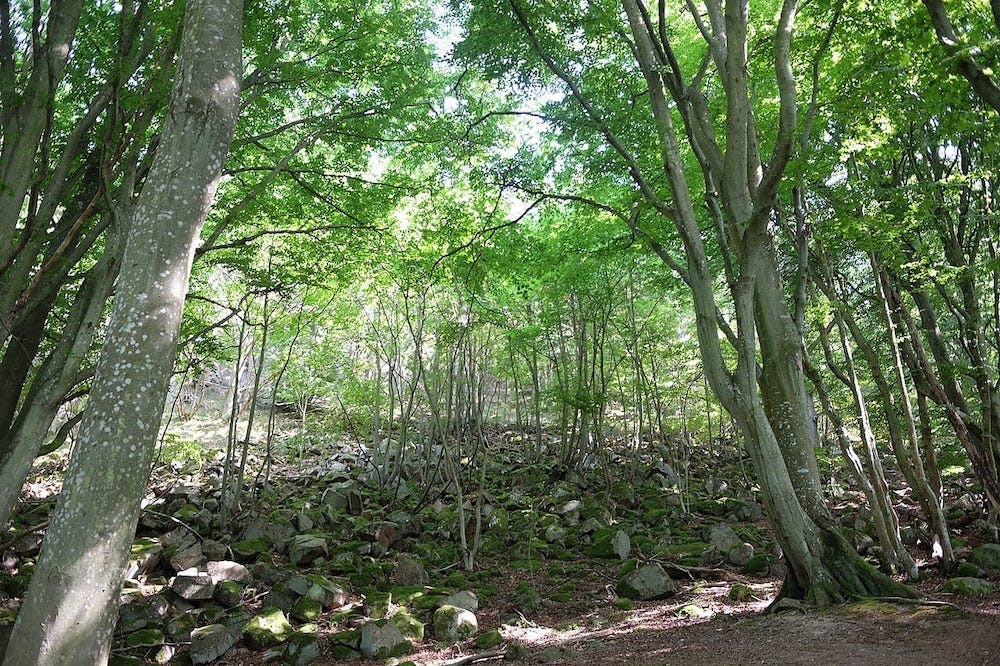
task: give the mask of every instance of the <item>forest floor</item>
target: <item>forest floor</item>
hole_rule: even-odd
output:
[[[426,638],[412,640],[410,653],[383,663],[437,666],[508,661],[556,664],[1000,664],[1000,571],[980,572],[995,591],[985,596],[962,596],[944,592],[945,581],[929,559],[926,530],[902,495],[898,504],[922,570],[918,586],[931,603],[858,602],[822,610],[795,608],[765,613],[780,585],[781,568],[751,484],[746,481],[735,452],[716,445],[715,453],[692,457],[680,475],[657,454],[613,459],[619,480],[600,467],[581,475],[544,461],[528,464],[509,433],[497,432],[486,477],[466,469],[464,511],[446,479],[431,479],[426,493],[419,459],[404,464],[407,479],[390,494],[376,486],[378,455],[348,437],[308,436],[294,438],[276,453],[271,480],[235,522],[242,527],[226,537],[215,523],[221,465],[216,442],[205,451],[188,437],[167,445],[152,480],[136,544],[159,549],[128,584],[115,644],[115,664],[192,663],[191,628],[209,623],[238,628],[269,606],[282,606],[297,639],[268,648],[242,640],[210,662],[232,666],[255,666],[269,663],[360,664],[359,629],[376,617],[374,601],[389,594],[388,613],[409,612],[426,626]],[[37,465],[0,571],[0,630],[11,618],[27,585],[40,536],[29,527],[40,524],[55,492],[66,457],[54,456]],[[251,578],[240,583],[236,601],[180,599],[174,585],[193,547],[203,563],[211,546],[247,565]],[[490,646],[470,639],[447,647],[431,638],[433,610],[446,595],[463,589],[478,595],[478,638],[493,634]],[[961,555],[983,542],[982,523],[968,476],[950,480],[950,505]],[[663,565],[679,588],[667,598],[634,601],[621,595],[622,571],[629,562]],[[844,532],[874,561],[878,551],[866,535],[865,512],[849,483],[839,482],[831,491]],[[306,619],[288,591],[305,576],[344,587],[345,600]],[[482,495],[483,542],[473,571],[464,571],[457,525],[463,520],[472,537],[471,513]],[[722,524],[756,553],[752,562],[738,565],[715,552],[713,529]],[[326,555],[310,563],[292,556],[293,541],[323,539]],[[424,588],[399,580],[401,564],[408,557],[419,564]],[[314,655],[288,651],[303,636]],[[134,640],[152,630],[159,636],[152,645]],[[177,552],[178,534],[201,545],[184,544],[184,556]],[[623,553],[618,553],[617,532],[628,534]],[[245,552],[246,545],[262,545],[261,552]]]

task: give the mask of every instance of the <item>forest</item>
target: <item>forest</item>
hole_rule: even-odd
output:
[[[910,663],[987,664],[1000,648],[1000,0],[537,0],[282,0],[0,0],[0,659],[4,666],[117,664],[562,663],[569,664]]]

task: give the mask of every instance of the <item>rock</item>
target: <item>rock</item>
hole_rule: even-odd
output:
[[[968,560],[978,566],[987,571],[1000,571],[1000,544],[992,543],[987,543],[976,548],[968,555]]]
[[[752,544],[746,543],[742,543],[733,547],[728,551],[727,556],[728,561],[734,565],[739,566],[743,566],[747,564],[754,555],[754,548]]]
[[[406,609],[402,608],[391,616],[391,620],[397,627],[405,638],[415,641],[423,641],[425,632],[425,625],[415,617]]]
[[[382,619],[386,617],[391,603],[391,593],[376,591],[365,592],[363,607],[365,614],[374,619]]]
[[[499,646],[504,642],[504,638],[499,630],[491,630],[476,636],[474,643],[475,647],[480,650],[487,650]]]
[[[311,530],[315,528],[315,524],[311,517],[304,513],[296,516],[293,522],[297,531],[301,533],[309,532]]]
[[[258,650],[282,643],[290,636],[293,630],[291,625],[282,611],[277,608],[266,608],[259,614],[250,619],[243,627],[244,639],[250,648]]]
[[[289,558],[293,565],[298,566],[304,566],[312,563],[320,558],[324,558],[328,555],[327,542],[325,538],[318,535],[307,534],[292,537],[289,543]]]
[[[325,516],[329,511],[336,512],[345,511],[351,515],[360,515],[363,510],[363,498],[353,481],[335,483],[328,487],[322,496],[321,503]]]
[[[142,538],[137,540],[133,543],[124,578],[129,579],[134,579],[141,575],[151,572],[159,563],[164,552],[164,548],[158,539]]]
[[[231,561],[209,561],[206,565],[206,570],[216,584],[222,581],[231,581],[241,583],[245,583],[251,581],[251,576],[249,571],[244,565]]]
[[[184,612],[168,621],[166,625],[166,631],[173,641],[180,642],[190,642],[192,639],[192,634],[197,626],[195,612]]]
[[[218,541],[210,539],[205,539],[201,544],[203,553],[209,561],[215,561],[224,560],[228,551],[228,546]]]
[[[180,571],[171,583],[171,589],[181,597],[187,600],[201,600],[210,599],[214,596],[215,585],[211,576],[193,568]]]
[[[247,539],[237,542],[232,545],[233,552],[236,558],[243,562],[252,562],[258,559],[261,555],[265,555],[269,552],[271,545],[265,538],[256,538],[254,539]]]
[[[713,615],[712,611],[695,604],[687,604],[677,610],[677,615],[682,618],[695,619],[709,617]]]
[[[628,559],[631,548],[631,542],[628,534],[622,530],[616,531],[611,540],[611,544],[615,554],[623,561]]]
[[[958,564],[958,565],[955,571],[956,576],[961,577],[974,577],[978,578],[983,576],[984,572],[980,567],[973,563],[965,561]]]
[[[961,595],[974,596],[983,596],[991,594],[994,590],[994,586],[989,582],[980,578],[968,577],[958,577],[947,580],[943,591]]]
[[[663,598],[676,594],[677,586],[658,563],[651,563],[640,566],[634,560],[626,563],[620,570],[617,588],[618,594],[631,599],[644,600]]]
[[[323,608],[322,603],[304,595],[297,600],[290,611],[293,617],[306,622],[312,622],[318,619],[322,612]]]
[[[424,568],[418,560],[411,556],[406,554],[401,554],[397,559],[391,578],[393,584],[402,586],[425,585],[429,582],[429,576]]]
[[[289,639],[282,654],[282,663],[286,666],[306,666],[315,662],[320,657],[321,649],[317,635],[313,633],[299,631],[293,634]]]
[[[547,527],[543,535],[546,542],[551,543],[564,543],[566,538],[567,533],[565,529],[557,525],[553,524]]]
[[[223,580],[217,584],[214,594],[214,600],[224,607],[230,608],[239,605],[242,601],[244,589],[243,585],[234,581],[228,580]]]
[[[434,638],[440,642],[451,644],[463,641],[471,637],[478,629],[478,622],[476,616],[470,611],[451,605],[443,605],[435,611],[433,618]]]
[[[742,540],[730,526],[724,523],[716,523],[706,528],[703,532],[703,540],[711,545],[721,554],[726,554],[734,547],[742,544]]]
[[[478,599],[474,592],[467,590],[463,590],[450,594],[441,600],[440,606],[449,605],[473,612],[477,611],[479,607]]]
[[[396,624],[389,620],[378,620],[364,624],[361,628],[360,651],[366,658],[383,660],[408,654],[412,651],[412,645],[402,634]]]
[[[190,657],[193,664],[204,664],[214,661],[223,655],[241,639],[242,635],[238,628],[228,628],[220,623],[194,629],[191,633]]]
[[[770,557],[763,553],[755,553],[743,566],[744,573],[751,575],[762,575],[767,573],[771,565]]]
[[[324,608],[339,607],[345,604],[348,596],[346,591],[337,583],[319,574],[300,574],[292,577],[285,583],[285,587],[296,594],[316,601]]]
[[[199,543],[196,542],[176,551],[170,558],[170,564],[173,569],[178,572],[203,565],[207,562],[206,558]]]
[[[615,540],[618,533],[622,530],[614,530],[608,527],[600,527],[594,532],[591,545],[585,548],[585,554],[590,557],[611,559],[619,556],[616,551]]]
[[[749,586],[742,583],[735,583],[728,593],[728,597],[731,601],[740,602],[746,602],[753,598],[753,590]]]
[[[286,612],[290,611],[299,596],[289,590],[282,584],[277,584],[272,587],[262,601],[263,607],[270,607],[279,609]]]
[[[162,645],[165,640],[164,632],[160,629],[150,628],[131,633],[126,637],[125,644],[130,647],[150,647]]]

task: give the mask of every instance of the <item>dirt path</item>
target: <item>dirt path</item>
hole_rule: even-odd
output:
[[[964,608],[870,602],[805,613],[762,614],[759,608],[700,620],[678,619],[676,606],[665,604],[643,608],[603,627],[575,628],[557,632],[543,627],[503,627],[508,657],[511,644],[518,644],[521,663],[620,665],[829,664],[932,665],[941,666],[1000,664],[1000,595],[965,604]],[[452,650],[445,652],[423,652],[409,657],[417,664],[440,666],[459,663],[502,663],[503,647],[490,655]]]

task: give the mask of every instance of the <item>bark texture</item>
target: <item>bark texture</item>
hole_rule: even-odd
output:
[[[137,203],[129,233],[112,318],[79,437],[30,588],[14,628],[4,664],[89,665],[107,662],[112,629],[117,618],[118,596],[152,456],[174,354],[195,245],[215,193],[234,129],[238,111],[243,0],[188,0],[177,72],[159,148],[150,174]]]

